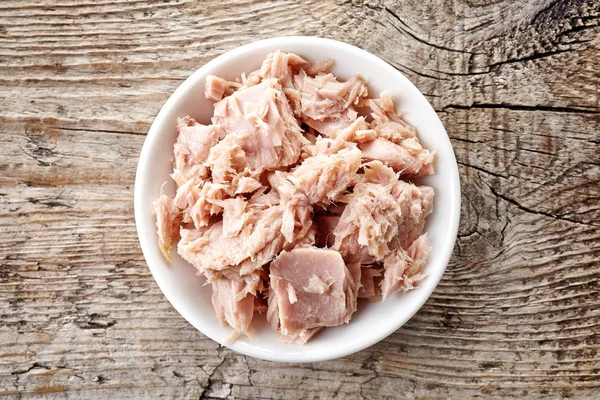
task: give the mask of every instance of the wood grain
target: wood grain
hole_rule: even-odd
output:
[[[553,0],[335,1],[102,1],[3,0],[0,9],[0,397],[61,399],[68,398],[301,398],[308,399],[465,398],[600,399],[600,6],[597,1]],[[246,357],[220,347],[195,330],[172,309],[152,279],[139,248],[133,220],[133,184],[138,154],[153,118],[175,87],[201,64],[234,47],[261,38],[292,34],[321,36],[346,41],[378,55],[407,75],[435,106],[452,140],[461,171],[463,202],[459,238],[447,272],[429,301],[404,327],[379,344],[341,360],[303,365],[275,364]]]

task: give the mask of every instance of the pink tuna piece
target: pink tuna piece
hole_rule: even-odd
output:
[[[233,135],[228,135],[211,149],[210,153],[205,165],[209,167],[211,171],[211,175],[214,182],[229,185],[238,177],[246,170],[246,155],[240,143],[241,139]]]
[[[397,171],[401,171],[402,175],[419,176],[433,175],[433,165],[434,153],[424,149],[416,135],[415,129],[404,121],[400,115],[396,113],[394,105],[389,93],[382,92],[379,100],[369,100],[369,105],[372,110],[373,123],[371,124],[377,135],[377,139],[364,143],[359,146],[363,152],[363,156],[368,160],[380,160]]]
[[[197,274],[205,276],[207,283],[212,283],[218,280],[231,280],[242,283],[244,287],[243,291],[240,291],[241,297],[238,296],[237,301],[244,297],[246,293],[249,293],[255,295],[265,290],[264,282],[261,277],[263,270],[262,268],[255,269],[252,273],[244,274],[241,273],[242,267],[241,265],[219,271],[213,270],[207,270],[202,273]]]
[[[299,235],[303,237],[307,230],[311,225],[313,207],[304,194],[299,190],[288,180],[289,174],[279,171],[277,171],[269,175],[268,179],[273,191],[270,193],[276,193],[278,198],[278,202],[283,208],[282,235],[286,238],[286,242],[291,243],[294,241],[295,231],[299,228],[303,232]]]
[[[293,76],[301,67],[307,67],[311,64],[301,57],[291,53],[284,53],[278,50],[277,51],[268,55],[261,65],[260,76],[264,78],[273,78],[277,79],[283,88],[293,88]]]
[[[213,180],[217,182],[232,182],[232,176],[246,170],[250,176],[256,176],[263,171],[287,166],[296,163],[300,156],[301,145],[309,143],[302,135],[292,110],[276,79],[267,79],[258,85],[239,90],[230,96],[215,104],[215,112],[212,122],[220,125],[228,136],[212,148],[206,164],[212,171]]]
[[[399,171],[401,175],[420,176],[432,175],[433,171],[433,155],[430,151],[423,149],[416,138],[405,139],[400,145],[394,143],[386,139],[378,138],[374,140],[366,143],[358,145],[362,151],[362,156],[368,160],[379,160],[394,169],[394,171]]]
[[[358,178],[365,182],[372,183],[376,183],[386,185],[388,185],[398,181],[398,174],[392,169],[385,165],[381,161],[377,160],[363,164],[363,174]]]
[[[347,128],[353,123],[355,122],[358,117],[358,113],[353,109],[348,109],[341,113],[339,118],[326,118],[322,120],[315,120],[308,117],[303,117],[303,122],[311,128],[325,136],[332,138],[336,137],[338,132]]]
[[[206,78],[204,94],[206,99],[217,101],[221,100],[225,97],[230,95],[242,85],[236,82],[226,81],[225,79],[212,75],[208,75]]]
[[[433,189],[425,186],[419,187],[403,181],[397,181],[386,186],[379,184],[360,182],[355,186],[352,194],[348,196],[349,200],[334,231],[335,239],[332,249],[340,251],[347,262],[358,262],[366,264],[382,260],[397,243],[403,244],[407,242],[411,242],[421,233],[427,216],[431,213],[433,204]]]
[[[324,74],[329,73],[334,61],[333,59],[321,59],[312,63],[307,67],[303,68],[309,76],[314,76],[322,73]]]
[[[218,318],[223,326],[231,326],[234,330],[233,335],[228,338],[227,343],[233,342],[241,335],[252,337],[251,323],[254,311],[255,297],[246,291],[243,283],[238,281],[226,279],[219,279],[212,282],[212,303]]]
[[[404,121],[400,115],[396,113],[395,107],[392,99],[390,94],[386,91],[385,91],[380,94],[380,99],[370,99],[367,101],[368,105],[371,110],[371,115],[373,119],[375,124],[391,122],[394,122],[407,126],[409,125]]]
[[[414,241],[407,249],[399,247],[393,252],[384,258],[383,264],[385,269],[384,277],[381,283],[382,301],[384,301],[393,293],[400,290],[407,291],[417,286],[419,282],[423,280],[425,276],[422,271],[426,263],[430,249],[426,233]]]
[[[314,247],[316,242],[317,228],[312,222],[309,228],[303,236],[297,234],[295,241],[290,244],[292,245],[284,249],[288,251],[295,248]],[[303,230],[299,230],[300,234]]]
[[[358,294],[362,286],[361,277],[361,267],[360,263],[348,263],[346,266],[350,278],[348,281],[348,286],[346,290],[346,302],[348,321],[349,321],[353,313],[357,311],[358,305]]]
[[[215,270],[219,271],[239,265],[248,260],[252,261],[245,264],[241,274],[247,274],[267,263],[277,255],[283,248],[284,238],[280,235],[283,211],[281,207],[272,207],[263,210],[259,209],[245,209],[244,221],[236,236],[229,236],[230,233],[236,231],[238,227],[232,221],[233,227],[225,225],[224,220],[196,231],[181,229],[181,239],[178,246],[179,254],[203,273],[207,270]]]
[[[375,131],[378,137],[385,139],[397,144],[401,144],[403,140],[416,137],[416,132],[415,128],[409,125],[407,125],[403,120],[402,123],[394,122],[380,122],[374,121],[372,124]]]
[[[303,192],[306,196],[311,204],[319,203],[328,204],[334,199],[344,192],[355,180],[357,171],[360,166],[361,155],[360,151],[355,147],[350,146],[329,154],[317,154],[304,160],[300,165],[287,176],[287,180],[291,182],[295,188]],[[322,142],[330,141],[328,138]]]
[[[364,117],[359,117],[353,122],[349,125],[343,129],[336,131],[334,137],[340,140],[354,142],[358,143],[362,143],[374,140],[379,136],[376,130],[370,128]]]
[[[276,327],[278,332],[284,340],[303,343],[309,338],[313,329],[328,326],[335,326],[349,322],[351,316],[355,309],[356,297],[352,298],[357,290],[352,276],[338,252],[315,248],[303,248],[281,253],[270,265],[269,318]]]
[[[178,234],[178,229],[181,222],[181,217],[178,209],[174,205],[172,199],[163,193],[153,204],[154,210],[156,216],[160,251],[167,260],[170,261],[172,257],[172,245],[174,240]]]
[[[179,185],[192,178],[205,178],[207,175],[207,170],[203,163],[207,159],[211,149],[225,134],[218,125],[205,126],[198,123],[191,117],[185,117],[178,120],[178,127],[179,133],[176,144],[174,145],[175,167],[173,178]]]
[[[246,202],[243,197],[236,197],[223,200],[211,200],[212,203],[223,208],[223,218],[222,222],[223,224],[222,235],[228,238],[237,236],[244,226],[248,224],[250,220],[254,215],[251,211],[247,211]]]
[[[356,76],[345,82],[338,81],[332,74],[320,74],[313,77],[308,76],[304,71],[300,71],[294,78],[295,87],[300,94],[301,115],[303,122],[320,132],[329,136],[335,135],[335,131],[346,127],[356,119],[357,114],[353,107],[358,105],[360,101],[368,95],[368,91],[365,82],[360,78]]]
[[[251,193],[261,188],[262,184],[256,179],[251,177],[247,177],[241,176],[237,182],[235,194]]]
[[[203,181],[199,184],[195,184],[196,179],[190,179],[178,188],[174,201],[175,206],[179,208],[182,212],[182,223],[193,223],[196,228],[204,227],[209,223],[211,216],[221,213],[222,208],[213,201],[220,200],[225,198],[227,194],[227,188],[225,185],[213,183],[209,181]]]
[[[325,149],[329,154],[317,154],[304,160],[296,169],[289,173],[277,172],[269,176],[269,182],[274,190],[278,192],[284,209],[283,226],[282,233],[288,242],[293,242],[292,237],[294,230],[310,227],[310,223],[306,224],[313,210],[312,204],[324,205],[329,204],[345,191],[354,181],[360,164],[360,151],[355,147],[350,146],[336,152]]]

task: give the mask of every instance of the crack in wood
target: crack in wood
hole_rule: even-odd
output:
[[[490,103],[473,103],[469,105],[451,104],[443,106],[440,111],[443,112],[454,109],[460,110],[483,109],[504,109],[516,111],[533,111],[546,112],[567,113],[590,114],[600,114],[600,110],[592,110],[568,107],[562,107],[539,105],[526,105],[502,103],[498,104]]]
[[[68,127],[62,127],[58,126],[53,128],[56,129],[77,132],[82,132],[105,133],[120,134],[131,135],[135,135],[146,136],[146,133],[135,132],[129,131],[107,130],[103,129],[87,128],[82,128],[78,127],[74,128]]]
[[[430,42],[418,36],[410,31],[410,27],[392,10],[385,6],[383,8],[388,15],[392,16],[392,18],[406,28],[402,28],[394,24],[391,24],[392,27],[404,35],[408,36],[412,38],[418,42],[430,47],[450,52],[466,54],[473,54],[475,53],[465,50],[455,49],[451,48],[441,45]]]
[[[476,166],[471,164],[465,163],[457,160],[457,163],[464,166],[468,168],[472,168],[476,170],[492,176],[508,180],[509,178],[508,176],[493,172],[492,172],[481,167]]]
[[[523,63],[537,60],[558,55],[572,52],[578,50],[570,48],[568,49],[559,49],[551,51],[540,53],[535,53],[525,57],[513,59],[510,59],[490,64],[488,68],[492,71],[504,65],[512,64],[517,63]]]
[[[560,215],[556,215],[548,212],[536,210],[528,207],[524,206],[517,201],[511,198],[500,193],[492,187],[493,186],[484,181],[482,182],[487,185],[493,194],[493,195],[502,199],[514,205],[521,210],[527,213],[532,214],[548,217],[552,219],[557,220],[588,226],[595,226],[600,227],[600,224],[589,223],[568,218]]]

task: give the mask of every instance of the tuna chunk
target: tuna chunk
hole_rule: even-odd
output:
[[[353,299],[355,284],[352,276],[338,252],[323,249],[311,248],[302,248],[283,253],[270,264],[269,319],[276,322],[277,330],[284,340],[304,343],[314,329],[327,326],[335,326],[349,322],[351,316],[355,309],[356,298]]]
[[[368,183],[374,183],[386,185],[392,184],[398,180],[398,174],[392,169],[388,167],[378,160],[363,164],[363,173],[360,177],[361,180]]]
[[[335,137],[339,140],[354,142],[359,143],[368,142],[376,139],[379,135],[377,131],[373,129],[370,129],[369,124],[366,122],[364,117],[359,117],[353,122],[345,128],[335,132]]]
[[[241,176],[237,182],[235,194],[251,193],[263,187],[261,183],[255,178]]]
[[[317,154],[304,160],[297,168],[290,173],[276,172],[269,177],[269,182],[279,195],[281,204],[284,208],[283,224],[282,233],[288,242],[292,242],[293,230],[310,228],[310,218],[312,214],[314,204],[321,205],[329,204],[345,191],[354,182],[361,158],[359,149],[351,146],[336,152],[332,151],[328,154]]]
[[[203,273],[207,270],[221,270],[237,266],[248,260],[253,262],[244,264],[245,268],[239,273],[247,274],[267,263],[272,259],[283,249],[284,239],[281,235],[281,228],[283,211],[281,207],[272,207],[264,210],[247,208],[244,209],[244,222],[236,236],[230,236],[231,232],[237,231],[238,226],[225,225],[225,220],[217,222],[210,226],[194,231],[181,228],[181,239],[178,246],[179,254]]]
[[[222,280],[230,280],[242,283],[244,287],[243,293],[249,293],[255,295],[266,290],[264,282],[261,275],[264,272],[262,268],[255,269],[252,273],[244,274],[241,273],[242,266],[240,265],[219,271],[213,270],[206,270],[202,275],[206,276],[207,283],[211,283]]]
[[[212,203],[223,208],[223,218],[222,222],[223,224],[222,235],[227,238],[238,236],[243,227],[247,225],[254,216],[252,211],[247,210],[245,198],[241,197],[236,197],[223,200],[211,200]]]
[[[238,198],[212,202],[224,208],[223,219],[209,226],[196,230],[181,229],[181,240],[178,246],[179,254],[198,269],[203,274],[210,270],[220,271],[234,267],[239,266],[241,275],[245,275],[253,272],[269,262],[284,249],[287,242],[305,245],[314,243],[314,233],[311,229],[312,211],[302,216],[302,222],[296,226],[292,225],[291,233],[288,241],[282,233],[284,218],[284,210],[283,205],[272,206],[267,208],[257,207],[247,203],[239,196]]]
[[[223,184],[229,186],[233,186],[233,182],[238,181],[245,175],[250,176],[252,172],[246,169],[246,154],[241,146],[240,142],[247,139],[248,134],[244,134],[243,137],[232,135],[227,136],[211,149],[210,153],[205,165],[209,167],[211,171],[212,180],[217,183]]]
[[[192,117],[185,117],[178,120],[178,125],[179,134],[174,148],[175,164],[175,170],[172,176],[179,186],[189,179],[196,178],[202,179],[208,176],[207,168],[203,164],[207,158],[212,147],[225,135],[222,129],[217,125],[211,125],[207,126],[199,124]]]
[[[396,122],[378,122],[374,121],[372,124],[375,131],[378,137],[385,139],[397,144],[401,144],[404,140],[417,137],[415,128],[409,125],[407,125],[403,120],[402,123]]]
[[[368,91],[365,83],[360,77],[356,76],[345,82],[340,82],[331,74],[321,74],[314,77],[309,77],[304,71],[300,71],[295,77],[295,85],[301,96],[301,110],[303,115],[312,119],[321,121],[328,118],[337,118],[346,110],[350,107],[358,104],[360,100],[368,95]]]
[[[268,291],[269,294],[268,299],[266,317],[272,328],[276,333],[279,339],[288,343],[293,343],[304,344],[314,336],[323,327],[318,327],[310,329],[303,329],[295,331],[289,331],[284,334],[282,334],[280,330],[279,309],[279,301],[277,296],[273,287],[270,287]]]
[[[342,122],[341,128],[344,121],[349,122],[346,126],[355,120],[357,115],[353,108],[364,98],[368,95],[368,91],[365,82],[360,78],[356,76],[345,82],[340,82],[331,74],[320,74],[313,77],[308,76],[304,71],[300,71],[295,77],[295,86],[300,94],[301,115],[304,122],[318,131],[327,135],[331,133],[335,134],[334,129],[327,129],[328,132],[324,132],[324,125],[315,124],[315,121],[326,122],[332,122],[337,119]]]
[[[304,231],[298,235],[303,236],[312,223],[312,216],[313,208],[303,192],[299,190],[288,180],[289,174],[279,171],[269,175],[268,179],[269,183],[278,197],[278,202],[283,208],[283,220],[281,233],[286,238],[286,242],[290,243],[294,241],[295,231],[298,229]]]
[[[415,129],[404,121],[401,116],[396,113],[391,97],[388,92],[382,92],[380,100],[369,100],[369,106],[372,111],[373,122],[371,124],[377,135],[377,139],[366,142],[362,142],[359,146],[363,152],[363,156],[368,160],[380,160],[397,171],[401,171],[402,175],[417,176],[424,176],[433,174],[433,165],[434,153],[423,148],[416,135]]]
[[[329,73],[334,61],[333,59],[322,59],[312,63],[307,67],[303,67],[303,68],[309,76],[314,76],[320,74],[325,74]]]
[[[299,160],[301,145],[309,143],[302,135],[292,110],[276,79],[266,79],[261,83],[252,87],[238,90],[230,96],[215,104],[215,112],[212,122],[221,126],[228,136],[212,148],[206,164],[212,171],[213,180],[220,183],[231,183],[234,176],[246,171],[245,176],[257,177],[262,171],[292,165]]]
[[[380,99],[372,99],[368,100],[368,105],[371,110],[371,115],[374,121],[374,125],[384,123],[391,122],[395,122],[403,125],[408,126],[408,125],[396,111],[392,98],[388,92],[382,92],[380,95]]]
[[[219,214],[222,208],[213,201],[220,200],[225,198],[227,194],[227,186],[220,184],[216,184],[209,181],[203,181],[199,184],[195,184],[196,179],[191,179],[178,188],[174,201],[175,206],[182,211],[182,223],[193,223],[196,228],[204,227],[209,223],[211,216]]]
[[[164,194],[162,194],[153,204],[157,222],[159,245],[161,252],[166,259],[170,261],[172,257],[172,244],[178,233],[179,226],[181,222],[181,217],[177,208],[173,203],[173,199]]]
[[[399,171],[401,175],[420,176],[432,175],[433,171],[433,154],[427,150],[423,149],[416,138],[405,139],[400,145],[394,143],[386,139],[378,138],[372,141],[359,145],[362,152],[363,157],[369,160],[379,160],[394,169],[394,171]]]
[[[278,50],[277,51],[268,55],[261,65],[260,76],[264,78],[273,78],[277,79],[283,88],[293,88],[293,75],[301,68],[306,68],[310,66],[309,62],[301,57],[291,53],[284,53]]]
[[[226,81],[225,79],[212,75],[206,76],[205,88],[204,92],[206,99],[217,101],[221,100],[225,97],[230,95],[242,85],[236,82]]]
[[[280,204],[280,199],[279,194],[275,191],[271,191],[265,194],[267,187],[263,187],[263,188],[252,195],[248,201],[249,204],[255,207],[263,208],[267,208],[271,206],[275,206]]]
[[[348,286],[346,289],[346,305],[347,309],[348,319],[349,320],[358,307],[358,294],[362,286],[361,279],[361,267],[360,263],[350,263],[346,265],[350,278],[348,282]]]
[[[296,228],[293,238],[291,242],[287,242],[284,246],[284,250],[289,251],[295,248],[313,247],[316,244],[317,226],[308,219],[306,223],[307,223],[309,227],[308,229]]]
[[[311,204],[328,204],[334,199],[344,192],[355,180],[357,171],[360,166],[361,154],[357,147],[349,146],[341,149],[330,154],[326,151],[321,152],[312,157],[306,159],[294,170],[287,176],[287,180],[291,182],[296,189],[302,191]],[[329,142],[335,144],[333,141],[326,139],[321,142]],[[315,146],[319,146],[319,142]]]
[[[425,276],[422,272],[426,262],[430,249],[427,239],[427,235],[424,234],[414,241],[407,249],[399,247],[393,252],[386,256],[383,263],[385,270],[383,279],[381,283],[382,299],[384,301],[393,293],[397,291],[407,291],[417,286],[419,282],[423,280]]]
[[[347,128],[357,120],[359,114],[353,108],[349,108],[341,113],[338,118],[326,118],[322,120],[317,120],[304,116],[302,119],[305,124],[316,131],[327,137],[334,138],[337,136],[338,132]]]
[[[431,213],[433,204],[433,190],[427,186],[419,187],[403,181],[397,181],[386,186],[379,184],[360,182],[355,186],[352,194],[348,196],[349,201],[334,231],[335,239],[332,249],[339,251],[347,262],[359,262],[363,264],[369,264],[375,261],[381,261],[398,244],[411,243],[421,233],[427,216]]]
[[[302,117],[301,107],[302,101],[302,97],[301,93],[295,86],[295,77],[302,69],[302,73],[312,77],[319,74],[328,73],[333,63],[332,59],[324,59],[311,63],[296,55],[287,53],[278,52],[268,55],[261,68],[261,75],[265,77],[273,77],[279,80],[288,99],[294,110],[294,114],[298,117]],[[283,68],[287,64],[287,69]]]
[[[245,286],[242,282],[226,279],[219,279],[212,282],[212,303],[218,318],[223,326],[231,326],[234,330],[233,335],[228,339],[226,344],[234,341],[241,335],[252,336],[251,323],[254,311],[255,297],[245,290]]]

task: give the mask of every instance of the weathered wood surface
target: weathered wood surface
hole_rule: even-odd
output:
[[[0,10],[0,394],[24,398],[351,398],[600,398],[600,6],[597,1],[487,0],[351,1],[102,1],[2,0]],[[155,114],[176,86],[195,69],[224,51],[256,39],[291,34],[316,35],[342,40],[371,51],[401,70],[427,95],[446,125],[459,161],[464,195],[459,241],[445,277],[425,307],[404,327],[374,347],[341,360],[304,365],[278,365],[246,357],[217,346],[185,322],[169,305],[152,279],[139,248],[134,226],[132,193],[137,156]]]

